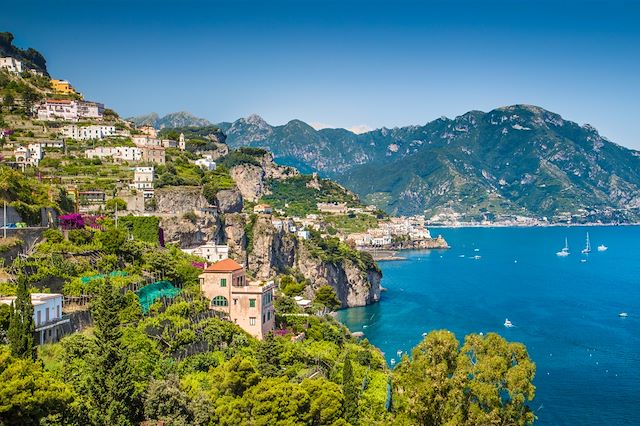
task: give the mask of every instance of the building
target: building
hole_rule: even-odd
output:
[[[140,148],[134,147],[116,146],[118,147],[98,147],[89,149],[85,151],[85,156],[90,159],[93,158],[98,158],[102,159],[111,157],[115,161],[122,161],[137,162],[142,161],[142,151]]]
[[[258,205],[254,206],[253,211],[256,214],[272,214],[272,208],[270,205],[266,204],[256,204]]]
[[[78,94],[77,92],[68,81],[62,80],[52,79],[51,82],[52,89],[57,93],[67,95],[71,95]]]
[[[24,69],[23,64],[20,60],[12,57],[0,57],[0,68],[8,71],[12,73],[22,73]]]
[[[142,161],[148,163],[161,164],[165,164],[166,158],[165,149],[162,147],[143,147],[139,149],[141,149],[142,153]]]
[[[273,294],[275,286],[272,281],[267,283],[257,282],[247,283],[244,268],[232,259],[225,259],[207,267],[199,277],[201,290],[206,298],[210,299],[210,308],[228,316],[229,320],[233,322],[258,339],[262,339],[275,328],[275,315],[273,303]]]
[[[33,318],[35,323],[35,330],[39,344],[58,341],[64,335],[58,326],[69,322],[69,318],[64,318],[62,313],[63,295],[54,293],[31,293],[31,300],[34,310]],[[12,305],[16,299],[15,295],[6,297],[0,297],[0,304]]]
[[[63,136],[69,138],[77,140],[102,139],[107,137],[116,135],[116,130],[114,125],[94,125],[86,126],[68,125],[63,128],[62,132]]]
[[[84,101],[48,99],[35,108],[36,113],[39,120],[48,121],[62,120],[65,121],[78,121],[78,119],[103,119],[104,105],[100,103]]]
[[[204,244],[195,248],[191,249],[182,249],[183,252],[204,258],[209,262],[215,262],[229,258],[228,257],[229,249],[227,245],[208,244]]]
[[[156,129],[152,126],[148,125],[145,125],[140,127],[139,126],[138,130],[145,135],[151,137],[151,138],[155,138],[157,137],[157,133]]]
[[[298,230],[296,234],[300,239],[306,240],[310,238],[310,232],[307,230]]]
[[[323,213],[338,214],[346,214],[348,210],[346,203],[317,203],[317,207],[319,211]]]
[[[149,198],[153,196],[154,192],[154,188],[153,184],[154,180],[154,167],[136,167],[134,170],[134,178],[133,182],[129,185],[130,189],[138,190],[143,192],[144,198]]]
[[[178,148],[183,151],[186,149],[186,143],[185,138],[183,133],[181,133],[179,137]]]
[[[195,165],[196,165],[205,170],[212,171],[212,170],[216,170],[216,163],[217,162],[213,161],[212,156],[208,155],[205,155],[204,157],[195,161]]]
[[[28,147],[19,146],[14,149],[14,156],[17,164],[24,166],[38,166],[39,162],[43,157],[44,153],[43,149],[41,145],[36,143],[37,144],[29,144]]]
[[[387,234],[385,235],[373,237],[371,241],[371,245],[380,247],[390,245],[392,242],[392,236]]]
[[[348,235],[347,240],[348,241],[352,241],[356,246],[361,247],[368,246],[372,245],[373,236],[368,233],[353,233]]]

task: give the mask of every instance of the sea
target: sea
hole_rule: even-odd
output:
[[[631,226],[582,227],[490,228],[454,228],[432,229],[432,234],[441,233],[452,248],[445,250],[400,252],[405,260],[381,262],[383,292],[379,303],[364,307],[340,310],[337,317],[352,331],[362,331],[369,340],[383,351],[388,362],[399,359],[397,351],[409,352],[422,338],[423,333],[438,329],[450,329],[462,343],[466,334],[496,332],[508,340],[524,343],[537,367],[535,381],[536,395],[530,406],[538,418],[537,425],[640,425],[640,227]],[[571,255],[562,258],[556,255],[565,244],[566,237]],[[582,254],[588,232],[593,252]],[[515,325],[510,328],[503,326],[507,318]],[[596,250],[601,243],[609,248],[605,251]]]

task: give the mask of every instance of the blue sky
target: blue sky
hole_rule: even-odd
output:
[[[535,1],[530,0],[458,1],[279,1],[92,1],[33,1],[6,2],[0,10],[0,31],[13,31],[17,46],[38,48],[48,60],[49,72],[55,77],[68,79],[89,98],[103,102],[125,116],[186,110],[215,122],[230,121],[256,112],[274,125],[296,118],[333,127],[388,127],[425,123],[441,116],[454,117],[473,109],[487,111],[500,106],[518,103],[536,104],[577,122],[594,124],[603,135],[623,145],[640,149],[639,115],[640,76],[640,2],[631,0]]]

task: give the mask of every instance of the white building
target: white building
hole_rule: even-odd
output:
[[[207,260],[207,262],[215,262],[229,258],[228,257],[229,249],[227,245],[205,244],[198,247],[191,249],[182,249],[183,252],[201,257]]]
[[[12,57],[0,57],[0,69],[4,69],[12,73],[22,73],[24,68],[21,61]]]
[[[34,308],[33,318],[35,323],[35,330],[38,335],[40,344],[47,342],[56,341],[62,336],[57,334],[56,326],[70,321],[67,319],[63,319],[62,307],[63,303],[63,295],[54,293],[31,293],[31,302]],[[14,296],[0,297],[0,304],[10,305],[15,303],[16,297]]]
[[[137,162],[142,160],[142,149],[135,147],[129,147],[119,146],[117,147],[98,147],[86,150],[85,154],[87,158],[98,158],[102,159],[110,157],[115,161],[124,161]]]
[[[149,198],[153,196],[154,190],[153,181],[154,183],[154,167],[136,167],[134,170],[134,178],[133,182],[129,185],[131,189],[139,190],[143,192],[144,198]]]
[[[347,240],[353,241],[353,243],[357,246],[361,247],[362,246],[369,246],[372,244],[373,236],[368,233],[355,233],[348,235]]]
[[[310,232],[307,230],[298,230],[297,233],[298,238],[305,240],[309,239],[310,237]]]
[[[19,146],[14,149],[14,156],[17,164],[24,166],[38,166],[39,162],[44,156],[44,152],[42,146],[39,144],[29,144],[28,147]]]
[[[116,135],[116,130],[114,125],[94,125],[86,126],[68,125],[63,128],[62,133],[65,137],[77,140],[102,139],[106,137]]]
[[[104,105],[100,103],[84,101],[68,100],[59,100],[49,99],[36,107],[37,116],[39,120],[48,121],[60,120],[69,121],[77,121],[82,118],[91,119],[100,119],[103,117]]]
[[[183,133],[181,133],[179,137],[179,141],[178,146],[180,150],[184,151],[186,148],[186,143],[185,138]]]
[[[205,155],[204,157],[195,161],[195,165],[205,170],[212,171],[212,170],[216,170],[216,162],[212,160],[212,156],[208,155]]]
[[[391,235],[382,235],[384,236],[373,237],[371,241],[371,245],[376,246],[384,246],[389,245],[392,243],[392,239]]]

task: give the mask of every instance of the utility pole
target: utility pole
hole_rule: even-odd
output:
[[[3,218],[3,235],[6,240],[7,237],[7,203],[8,202],[4,201]]]

